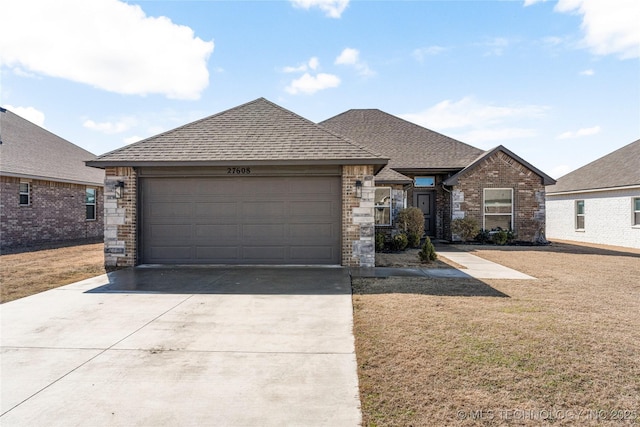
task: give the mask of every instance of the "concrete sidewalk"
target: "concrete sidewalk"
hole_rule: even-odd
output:
[[[356,268],[351,270],[352,277],[386,277],[395,276],[418,277],[447,278],[502,279],[529,280],[535,280],[535,278],[520,272],[490,261],[484,259],[466,252],[457,251],[446,248],[438,247],[437,252],[438,256],[448,259],[464,267],[464,269],[446,268],[431,269],[422,267],[390,267]]]
[[[248,426],[358,426],[361,420],[349,274],[344,268],[141,268],[123,270],[0,305],[1,333],[0,369],[1,397],[0,425],[5,426]]]

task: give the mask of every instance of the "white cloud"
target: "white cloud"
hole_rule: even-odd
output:
[[[433,45],[435,46],[424,47],[415,49],[412,53],[412,55],[418,62],[423,62],[426,56],[432,56],[437,55],[447,50],[447,49],[441,46]]]
[[[128,145],[139,141],[146,138],[144,138],[136,135],[128,137],[127,137],[123,139],[123,142]]]
[[[44,127],[45,114],[41,111],[33,107],[21,107],[8,105],[4,105],[4,108],[25,119],[41,127]]]
[[[549,1],[547,0],[525,0],[524,3],[524,7],[530,6],[536,3]]]
[[[600,133],[602,127],[598,126],[587,128],[582,128],[576,131],[567,131],[562,133],[555,138],[557,139],[572,139],[577,138],[594,135]]]
[[[445,100],[421,112],[401,115],[402,118],[428,128],[440,131],[444,131],[465,142],[472,143],[478,143],[508,140],[531,137],[536,135],[536,130],[523,126],[523,121],[543,118],[549,109],[547,106],[535,105],[499,106],[489,104],[482,104],[471,96],[462,98],[458,101]]]
[[[346,65],[355,65],[359,60],[359,52],[357,49],[349,48],[345,48],[341,53],[335,60],[335,64]]]
[[[89,119],[84,121],[83,126],[86,128],[97,131],[107,134],[115,134],[124,132],[130,129],[136,125],[136,120],[132,118],[125,118],[118,121],[112,122],[96,122]]]
[[[313,94],[318,91],[339,86],[341,82],[340,78],[331,74],[320,73],[315,76],[310,75],[309,73],[306,73],[299,78],[292,81],[290,85],[285,88],[288,93],[295,95],[300,93],[305,94]]]
[[[319,59],[316,57],[312,57],[305,63],[298,66],[292,67],[294,66],[288,66],[283,68],[283,72],[288,73],[294,73],[305,72],[309,70],[316,70],[319,66]]]
[[[333,18],[340,18],[342,14],[349,4],[349,0],[290,0],[295,7],[300,8],[307,10],[311,8],[316,7],[325,12],[326,16]]]
[[[360,59],[360,53],[357,49],[349,48],[345,48],[335,60],[333,64],[340,65],[345,65],[354,67],[360,75],[365,76],[370,76],[376,73],[368,67],[367,62],[365,62]]]
[[[505,49],[512,43],[508,39],[501,37],[496,37],[478,45],[483,46],[489,49],[485,54],[485,56],[502,56]]]
[[[457,101],[445,100],[422,112],[402,115],[405,119],[427,127],[431,126],[441,129],[452,129],[470,127],[476,127],[489,124],[500,124],[506,120],[524,118],[542,118],[546,113],[549,107],[536,105],[514,106],[506,107],[480,103],[470,96]]]
[[[581,27],[584,33],[583,44],[597,55],[617,54],[621,59],[640,58],[640,2],[636,0],[559,0],[554,9],[556,12],[582,15],[582,22]],[[525,0],[524,6],[529,6],[539,2],[541,0]]]
[[[170,98],[181,99],[197,99],[210,82],[207,61],[214,48],[213,40],[206,42],[195,36],[191,28],[175,24],[167,17],[147,17],[140,6],[132,5],[115,0],[66,0],[62,3],[45,0],[23,0],[4,3],[0,21],[3,35],[0,39],[0,63],[8,67],[18,67],[39,74],[61,78],[90,85],[105,90],[122,94],[162,94]]]
[[[593,76],[595,73],[596,72],[592,69],[588,69],[580,72],[579,74],[585,76]]]

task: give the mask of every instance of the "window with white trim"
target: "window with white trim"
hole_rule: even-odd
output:
[[[96,220],[96,188],[86,188],[85,196],[86,214],[86,220]]]
[[[483,219],[484,230],[494,230],[498,228],[505,230],[513,230],[513,188],[485,188],[483,191],[484,200]]]
[[[640,197],[633,199],[633,207],[634,211],[633,212],[634,216],[633,217],[633,225],[639,225],[640,227]]]
[[[576,230],[584,230],[585,226],[585,204],[584,200],[576,200],[575,205],[575,226]]]
[[[24,206],[29,206],[31,201],[30,192],[31,186],[29,182],[20,182],[19,187],[19,205]]]
[[[391,187],[376,187],[375,190],[375,225],[391,225]]]

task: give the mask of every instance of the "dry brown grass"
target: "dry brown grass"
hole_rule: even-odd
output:
[[[7,302],[47,290],[105,273],[104,262],[103,243],[87,244],[73,246],[46,248],[19,253],[6,254],[0,255],[0,302]]]
[[[507,247],[469,246],[461,248],[538,278],[534,281],[430,279],[414,278],[354,279],[354,323],[364,426],[514,425],[640,425],[640,253],[571,245],[562,243],[546,247]]]

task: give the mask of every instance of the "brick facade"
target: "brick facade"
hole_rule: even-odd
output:
[[[100,239],[103,235],[103,216],[102,191],[101,187],[34,179],[22,179],[13,177],[1,176],[0,181],[1,188],[0,195],[0,248],[26,246],[50,242],[58,242],[88,239]],[[96,220],[87,220],[85,200],[86,188],[96,188]],[[20,182],[30,182],[30,205],[21,206],[19,195]]]
[[[480,228],[483,228],[483,188],[513,188],[513,221],[516,240],[534,242],[544,239],[545,227],[545,188],[542,177],[501,151],[498,151],[491,156],[485,159],[481,163],[458,179],[458,184],[452,189],[464,198],[460,203],[459,212],[464,212],[465,217],[470,216],[476,220]]]
[[[131,267],[137,265],[137,255],[138,251],[137,244],[138,239],[137,220],[137,175],[134,169],[130,167],[107,167],[106,172],[104,198],[104,217],[105,267]],[[123,182],[124,186],[121,198],[116,198],[116,187],[119,182]]]
[[[374,206],[375,189],[373,175],[373,166],[343,166],[342,185],[342,265],[352,267],[375,267],[375,250],[374,237],[375,233]],[[355,185],[358,180],[362,182],[362,198],[357,198],[355,192]]]

